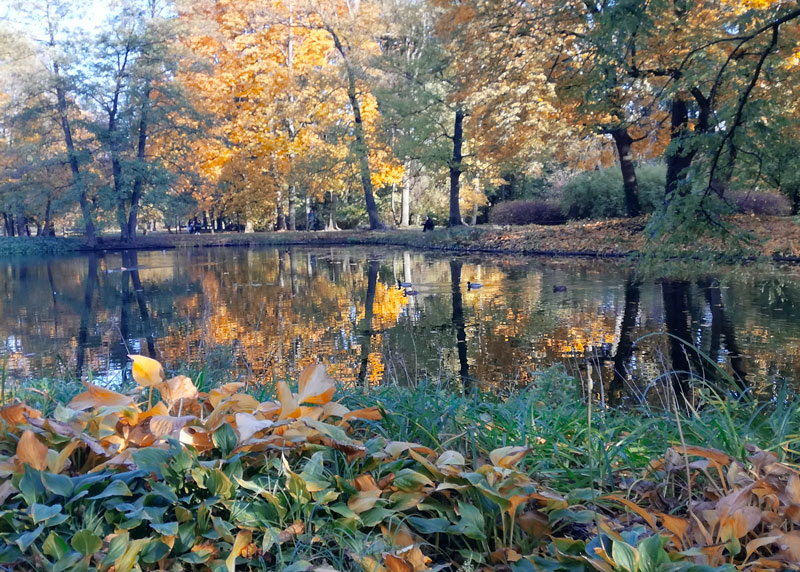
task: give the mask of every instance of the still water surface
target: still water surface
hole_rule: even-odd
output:
[[[740,274],[693,282],[635,282],[627,265],[613,261],[518,258],[495,255],[456,256],[398,250],[333,247],[329,248],[198,249],[0,261],[0,354],[11,382],[33,377],[103,378],[114,384],[125,378],[126,353],[150,354],[171,367],[205,361],[230,363],[253,382],[292,377],[308,363],[323,361],[341,382],[407,382],[422,378],[459,378],[466,384],[527,384],[538,370],[562,362],[571,372],[603,378],[602,388],[610,400],[643,395],[654,378],[667,369],[689,370],[712,379],[716,374],[696,353],[675,342],[675,337],[688,340],[746,386],[767,397],[800,374],[800,276],[793,268],[766,276]],[[482,285],[468,290],[467,281]]]

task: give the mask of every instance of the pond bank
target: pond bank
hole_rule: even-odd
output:
[[[629,219],[613,219],[598,221],[572,221],[564,225],[552,226],[533,225],[513,227],[483,226],[452,229],[440,228],[426,234],[417,228],[376,231],[359,230],[307,232],[303,231],[283,232],[192,234],[175,234],[159,232],[137,237],[136,249],[145,250],[198,247],[277,245],[383,245],[466,252],[490,252],[532,255],[605,257],[623,257],[639,252],[645,247],[647,217]],[[753,256],[762,256],[781,262],[800,262],[800,225],[791,217],[742,216],[731,218],[735,227],[753,238],[749,246]],[[119,250],[131,248],[114,236],[102,236],[96,249],[87,249],[80,237],[56,238],[0,237],[0,256],[31,255],[93,250]],[[721,243],[713,249],[723,255],[728,253],[729,243]]]

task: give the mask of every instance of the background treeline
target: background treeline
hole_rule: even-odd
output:
[[[747,0],[549,1],[522,4],[514,0],[128,0],[106,4],[98,26],[89,17],[99,6],[77,0],[34,0],[7,7],[0,25],[0,232],[7,235],[81,233],[91,245],[101,231],[120,232],[126,242],[150,228],[244,231],[418,224],[429,214],[442,225],[491,221],[507,224],[658,213],[656,232],[711,222],[727,211],[796,215],[800,206],[800,108],[800,6],[794,1]]]

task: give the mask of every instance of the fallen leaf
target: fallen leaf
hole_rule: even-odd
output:
[[[46,445],[41,442],[33,432],[29,430],[25,430],[17,444],[16,453],[17,457],[21,463],[28,464],[32,467],[39,470],[45,470],[47,467],[47,461],[48,449]]]

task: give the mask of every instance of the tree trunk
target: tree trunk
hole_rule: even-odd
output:
[[[289,186],[288,203],[288,230],[292,231],[296,231],[296,188],[294,184]]]
[[[86,190],[81,179],[79,166],[72,136],[67,110],[66,93],[61,81],[58,63],[53,64],[56,83],[57,107],[67,150],[68,158],[74,186],[79,189],[79,202],[84,221],[85,233],[85,244],[89,247],[94,247],[97,242],[95,228],[93,219],[94,211],[92,203],[88,200]],[[55,47],[54,41],[51,36],[50,46]]]
[[[464,118],[464,111],[459,108],[455,113],[453,144],[453,153],[449,168],[450,180],[449,217],[448,226],[459,226],[463,224],[460,213],[459,196],[460,192],[459,181],[462,171],[463,120]]]
[[[145,156],[146,145],[148,134],[148,117],[151,89],[149,80],[145,85],[143,96],[143,100],[140,113],[138,144],[137,145],[137,157],[138,167],[133,183],[129,215],[128,218],[128,239],[131,244],[135,243],[136,237],[137,220],[140,200],[141,198],[145,175],[145,167],[146,163]]]
[[[686,180],[697,149],[690,141],[692,134],[689,129],[689,107],[686,100],[677,97],[672,101],[671,112],[671,130],[669,151],[666,155],[667,170],[666,181],[666,201],[668,202],[676,196],[686,196],[690,193],[691,189]],[[710,127],[709,123],[711,113],[710,102],[696,87],[691,90],[698,107],[697,121],[693,133],[698,134],[708,132]]]
[[[282,193],[279,189],[277,193],[276,208],[276,230],[281,231],[286,230],[286,221],[283,209],[282,197]]]
[[[403,227],[408,227],[410,223],[410,195],[412,183],[409,173],[409,169],[410,163],[406,163],[401,198],[401,216],[400,225]]]
[[[348,82],[347,94],[350,102],[354,119],[354,131],[355,139],[354,150],[358,159],[360,175],[365,197],[366,207],[371,230],[381,230],[386,228],[380,219],[374,195],[369,164],[369,152],[364,131],[360,105],[357,95],[355,72],[347,55],[346,51],[339,38],[332,28],[328,27],[326,29],[331,36],[337,49],[344,61]]]
[[[336,218],[336,212],[337,198],[333,191],[330,191],[330,195],[331,199],[330,204],[329,220],[327,225],[326,230],[330,231],[335,230],[340,230],[337,223]]]
[[[633,141],[626,128],[621,127],[614,129],[610,132],[615,142],[622,174],[626,210],[629,217],[639,216],[641,212],[638,183],[631,147]]]
[[[471,225],[476,226],[477,224],[478,210],[478,198],[480,195],[480,178],[476,176],[475,181],[475,198],[473,202],[472,216]]]

